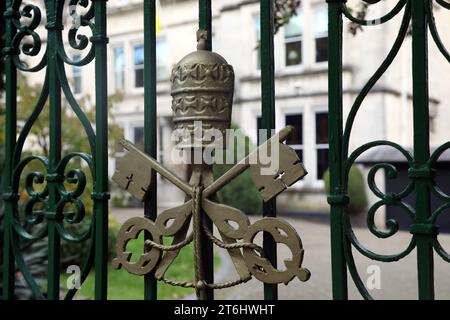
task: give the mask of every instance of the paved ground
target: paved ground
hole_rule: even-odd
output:
[[[331,299],[331,270],[329,226],[327,221],[314,221],[310,219],[304,219],[284,218],[294,226],[302,239],[305,251],[305,255],[303,265],[311,271],[312,275],[308,282],[303,283],[296,279],[286,286],[282,284],[279,288],[279,299]],[[357,267],[364,282],[368,279],[367,267],[371,265],[379,265],[381,272],[381,289],[369,291],[377,299],[417,299],[417,280],[416,255],[414,250],[410,255],[398,262],[384,263],[369,260],[357,253],[354,254]],[[400,232],[394,236],[384,240],[376,238],[366,228],[353,228],[361,243],[376,253],[396,253],[402,251],[409,243],[411,235],[407,232]],[[263,285],[254,279],[247,283],[233,288],[216,291],[216,299],[262,299]],[[450,264],[446,263],[435,254],[435,286],[437,299],[450,299]],[[122,210],[112,212],[121,223],[129,217],[143,214],[138,210]],[[225,261],[218,277],[232,280],[235,276],[232,265]],[[349,298],[354,299],[362,299],[350,279],[349,280]],[[441,244],[450,252],[450,234],[439,235]],[[288,257],[287,248],[279,247],[279,265],[282,265],[282,259]]]

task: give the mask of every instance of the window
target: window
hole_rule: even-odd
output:
[[[167,66],[168,64],[167,60],[168,56],[168,47],[167,42],[165,38],[158,38],[156,41],[156,45],[157,67],[157,80],[164,80],[168,78]]]
[[[167,67],[168,47],[165,38],[160,38],[156,40],[156,49],[157,63],[156,72],[157,80],[164,80],[168,78]],[[134,49],[134,60],[135,82],[135,87],[139,88],[144,86],[144,45],[137,45]]]
[[[320,5],[315,7],[314,14],[314,26],[315,48],[315,62],[324,62],[328,60],[328,13],[326,5]]]
[[[142,149],[144,148],[144,127],[140,127],[134,127],[134,144],[138,147]]]
[[[328,161],[329,146],[328,133],[328,116],[327,112],[319,112],[315,114],[316,147],[317,161],[317,179],[322,181],[324,172],[327,170],[329,164]]]
[[[303,114],[290,114],[285,116],[285,122],[286,126],[292,126],[294,129],[290,137],[286,140],[286,144],[290,146],[291,148],[295,150],[300,160],[303,161]]]
[[[122,47],[117,47],[113,49],[114,61],[114,80],[115,90],[122,90],[124,89],[125,73],[125,65],[124,48]]]
[[[260,33],[261,31],[260,18],[259,14],[254,17],[254,24],[256,35],[256,46],[254,50],[256,50],[256,70],[260,70],[261,68],[261,52]]]
[[[144,83],[144,46],[142,45],[138,45],[134,47],[134,62],[135,88],[139,88],[143,87]]]
[[[82,90],[81,68],[81,67],[76,66],[72,66],[72,70],[73,80],[74,85],[73,90],[74,94],[80,94]],[[79,55],[74,55],[73,57],[73,61],[75,62],[79,62],[81,60],[81,56]]]
[[[286,66],[301,65],[303,57],[302,55],[303,33],[303,14],[301,10],[297,10],[297,14],[291,17],[288,24],[286,25],[284,30],[285,44],[285,60]]]

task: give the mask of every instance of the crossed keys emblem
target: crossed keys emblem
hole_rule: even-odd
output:
[[[261,194],[264,201],[268,201],[305,176],[306,172],[294,150],[282,143],[292,131],[293,127],[286,127],[267,141],[245,158],[236,164],[217,180],[213,181],[211,166],[203,165],[193,165],[193,172],[189,183],[185,182],[128,141],[122,139],[121,143],[128,152],[125,156],[117,160],[117,168],[112,179],[138,199],[144,200],[151,187],[157,181],[151,181],[151,170],[154,170],[187,194],[184,205],[162,211],[154,221],[143,217],[134,217],[125,222],[120,229],[117,239],[116,250],[117,257],[113,261],[113,267],[117,269],[122,267],[132,274],[141,275],[154,272],[156,279],[173,285],[194,288],[198,291],[206,288],[217,289],[229,287],[250,280],[252,276],[265,283],[288,283],[296,276],[302,281],[308,281],[310,274],[307,269],[301,267],[304,253],[301,240],[293,227],[281,219],[268,217],[251,224],[247,216],[238,209],[214,202],[211,198],[226,184],[250,167],[252,178]],[[200,236],[203,232],[209,240],[219,247],[227,250],[236,269],[239,279],[225,283],[206,283],[203,278],[201,262],[198,258],[202,245]],[[195,282],[170,280],[165,277],[166,272],[179,253],[181,249],[194,241],[195,269]],[[286,245],[292,253],[291,258],[284,260],[284,266],[282,270],[275,268],[267,258],[262,248],[253,242],[256,235],[261,232],[269,233],[276,242]],[[279,148],[279,166],[270,175],[261,173],[261,165],[258,160],[254,165],[250,160],[258,155],[259,148],[270,148],[273,143]],[[128,241],[137,238],[141,231],[147,232],[151,239],[145,241],[144,252],[138,259],[131,260],[131,253],[126,250]],[[205,222],[206,215],[217,228],[221,238],[215,237]],[[172,245],[163,245],[162,237],[173,237]]]

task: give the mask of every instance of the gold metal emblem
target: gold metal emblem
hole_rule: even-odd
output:
[[[154,221],[141,217],[132,218],[123,224],[117,237],[116,252],[117,256],[113,261],[113,268],[124,268],[131,274],[142,275],[154,272],[156,279],[172,285],[195,288],[200,299],[204,289],[220,289],[233,286],[250,280],[252,276],[266,283],[287,283],[296,277],[303,281],[308,281],[310,274],[306,268],[302,268],[303,248],[301,240],[294,228],[280,218],[264,218],[252,224],[244,213],[237,209],[214,202],[214,196],[219,190],[245,170],[250,168],[253,180],[265,201],[269,201],[306,175],[306,171],[294,150],[283,143],[292,131],[293,127],[286,127],[268,140],[252,153],[235,165],[221,177],[214,181],[212,175],[212,166],[204,163],[192,165],[192,176],[189,183],[185,182],[149,156],[127,141],[121,141],[122,146],[127,150],[127,154],[118,160],[113,180],[139,200],[144,200],[154,182],[150,178],[153,169],[176,186],[186,194],[186,201],[183,205],[163,211]],[[213,142],[203,132],[208,129],[220,130],[225,137],[225,131],[230,125],[231,113],[234,85],[234,70],[219,54],[203,50],[202,44],[204,33],[198,33],[198,50],[188,55],[175,66],[171,78],[173,119],[177,129],[183,129],[188,133],[179,143],[180,147],[195,152],[203,149]],[[204,280],[201,257],[202,234],[215,245],[228,251],[239,277],[237,280],[224,283],[208,283]],[[194,245],[195,277],[194,281],[179,281],[168,279],[165,275],[169,267],[178,255],[180,250],[192,241]],[[284,261],[284,268],[276,269],[267,258],[263,249],[253,242],[256,235],[261,232],[269,233],[277,243],[286,244],[293,257]],[[145,231],[152,239],[146,240],[144,253],[136,260],[131,261],[131,253],[126,251],[127,243],[136,238],[141,231]],[[261,148],[278,151],[278,165],[273,171],[263,173],[264,166],[258,157]],[[218,229],[221,238],[216,237],[204,221],[208,217]],[[172,245],[163,245],[162,237],[173,237]],[[201,126],[196,126],[195,121],[201,121]]]

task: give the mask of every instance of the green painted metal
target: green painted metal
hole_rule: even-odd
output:
[[[378,19],[366,20],[353,16],[345,0],[329,0],[329,104],[330,174],[331,191],[328,199],[331,206],[331,224],[333,295],[334,299],[347,299],[347,269],[360,294],[366,299],[373,299],[358,272],[352,251],[354,249],[364,256],[375,261],[386,262],[400,261],[417,248],[418,288],[418,299],[434,299],[433,258],[434,250],[445,262],[450,262],[450,254],[444,250],[438,239],[438,226],[435,219],[450,207],[450,196],[444,193],[435,183],[433,174],[437,161],[444,151],[450,149],[450,142],[445,143],[430,155],[428,60],[428,48],[427,37],[429,31],[440,52],[450,63],[450,55],[440,37],[434,20],[433,5],[436,4],[449,11],[449,4],[440,0],[401,0],[386,14]],[[367,223],[369,231],[378,238],[386,239],[396,234],[399,228],[398,224],[394,219],[386,222],[387,230],[380,230],[375,225],[375,213],[381,206],[396,206],[402,209],[413,222],[410,228],[412,236],[407,248],[397,254],[383,255],[369,250],[360,242],[354,233],[348,217],[346,206],[349,200],[347,194],[348,175],[351,167],[360,155],[369,150],[381,146],[392,148],[401,153],[409,167],[408,174],[410,182],[403,190],[397,193],[386,194],[380,190],[375,181],[377,171],[384,170],[389,178],[397,178],[397,169],[393,163],[376,163],[369,171],[367,179],[368,186],[378,199],[367,211]],[[360,146],[349,153],[349,143],[354,122],[363,102],[371,90],[393,62],[412,26],[412,69],[414,150],[412,155],[397,143],[384,140],[373,141]],[[342,102],[342,16],[361,26],[370,26],[384,24],[401,14],[403,15],[397,36],[385,59],[357,96],[350,108],[344,125]],[[442,205],[433,212],[430,206],[431,193],[442,201]],[[404,199],[411,194],[415,195],[415,203],[409,203]]]
[[[401,0],[386,14],[378,19],[366,20],[352,15],[344,0],[329,0],[329,111],[330,173],[331,239],[333,294],[334,299],[348,299],[348,274],[365,300],[372,298],[357,270],[353,255],[354,250],[373,261],[388,262],[399,261],[417,248],[418,290],[420,299],[434,299],[433,256],[435,251],[445,262],[450,262],[450,255],[439,243],[436,219],[450,207],[450,195],[445,194],[434,182],[433,171],[440,156],[450,148],[450,142],[445,143],[430,155],[427,38],[428,29],[439,50],[450,63],[450,54],[441,39],[434,20],[433,3],[449,11],[450,5],[442,0]],[[41,61],[31,67],[22,60],[24,56],[36,56],[42,51],[41,36],[35,31],[42,21],[42,12],[37,6],[17,0],[7,0],[5,13],[6,35],[4,52],[6,83],[6,153],[4,179],[5,225],[3,252],[3,299],[14,299],[14,275],[16,267],[20,270],[36,299],[60,299],[60,246],[62,241],[76,242],[90,241],[90,249],[82,269],[82,282],[95,267],[95,299],[107,299],[108,182],[107,89],[107,57],[106,0],[67,0],[67,4],[89,8],[80,19],[81,26],[91,28],[92,38],[81,34],[78,28],[63,29],[64,1],[45,0],[47,45]],[[401,192],[386,195],[378,188],[374,176],[382,169],[391,177],[396,177],[397,167],[388,163],[375,164],[369,171],[367,184],[379,200],[367,210],[367,223],[369,231],[378,238],[389,238],[398,231],[397,221],[387,221],[387,230],[379,230],[375,225],[375,212],[382,206],[399,206],[412,219],[410,244],[403,251],[389,255],[378,254],[367,249],[354,234],[347,213],[348,198],[347,187],[350,168],[362,153],[379,146],[394,148],[402,154],[409,165],[409,183]],[[350,152],[349,146],[353,125],[364,100],[381,77],[392,64],[407,36],[412,24],[412,67],[414,150],[413,155],[394,142],[382,140],[367,143]],[[395,42],[382,63],[354,100],[344,123],[342,76],[344,17],[354,23],[367,27],[388,23],[401,14],[402,19]],[[157,153],[156,58],[155,1],[144,1],[144,29],[145,67],[144,71],[145,127],[145,152],[154,157]],[[262,127],[267,130],[275,129],[274,32],[274,0],[261,0],[261,73]],[[82,67],[95,60],[95,131],[73,95],[65,71],[65,65]],[[17,72],[46,72],[41,94],[33,111],[19,132],[17,132]],[[61,140],[61,99],[65,99],[84,127],[90,147],[90,155],[76,152],[62,155]],[[48,279],[47,292],[43,293],[28,269],[20,250],[22,241],[34,240],[48,238]],[[23,156],[24,143],[33,125],[48,101],[50,110],[50,148],[48,158],[40,156]],[[78,223],[84,219],[85,205],[80,199],[86,185],[86,173],[82,170],[89,170],[93,180],[94,217],[90,229],[82,235],[71,235],[64,227],[64,223]],[[212,50],[212,0],[199,0],[199,29],[207,32],[206,50]],[[202,258],[206,281],[213,284],[213,245],[203,246]],[[155,186],[151,195],[146,199],[144,213],[149,219],[155,219],[157,206]],[[264,233],[264,251],[275,266],[277,255],[275,241]],[[153,275],[145,276],[145,299],[157,299],[156,282]],[[40,162],[46,171],[26,174],[24,188],[20,186],[21,177],[32,160]],[[30,225],[43,226],[37,234],[26,230],[17,217],[20,209]],[[264,285],[264,299],[277,299],[279,288],[275,285]],[[72,49],[87,52],[80,61],[74,61],[67,55],[65,45]],[[264,216],[276,216],[276,201],[264,205]],[[67,169],[68,164],[74,157],[88,165],[78,169]],[[443,204],[433,212],[430,207],[431,194],[441,200]],[[20,192],[26,193],[29,199],[22,210],[18,205]],[[77,208],[74,214],[63,212],[67,203],[75,204]],[[407,203],[405,197],[416,194],[415,204]],[[65,299],[71,299],[77,292],[74,288],[66,294]],[[204,298],[214,299],[213,290],[208,290]],[[27,25],[19,18],[24,15],[31,18]],[[38,192],[34,186],[47,183],[46,187]],[[75,186],[73,190],[66,190],[67,182]],[[44,209],[36,211],[35,204],[42,204]],[[68,44],[63,42],[64,31],[68,36]],[[203,238],[202,243],[210,243]]]
[[[347,299],[347,272],[343,247],[343,230],[342,226],[343,216],[347,202],[347,198],[343,193],[343,180],[341,168],[342,168],[343,153],[342,146],[343,132],[342,125],[343,121],[342,72],[342,49],[343,29],[340,3],[335,1],[329,3],[329,35],[328,39],[329,45],[329,135],[330,183],[330,194],[328,198],[331,208],[331,226],[332,282],[333,299]]]
[[[207,32],[206,50],[212,51],[212,5],[211,0],[200,0],[198,1],[199,7],[199,30],[206,30]]]
[[[12,191],[12,176],[13,166],[12,157],[8,156],[13,154],[15,146],[17,119],[16,111],[17,107],[16,84],[17,86],[17,73],[13,58],[14,51],[12,43],[14,34],[17,32],[12,20],[13,16],[12,4],[14,0],[8,0],[6,4],[7,11],[4,12],[5,22],[5,47],[3,51],[5,55],[5,76],[6,80],[5,93],[6,106],[5,123],[6,124],[5,131],[7,133],[5,139],[5,162],[3,184],[4,182],[4,192],[3,197],[5,205],[3,252],[3,298],[6,300],[13,299],[14,293],[14,259],[11,241],[12,230],[11,226],[13,217],[12,213],[16,205],[17,200]]]
[[[213,244],[208,239],[205,233],[202,232],[200,236],[200,241],[202,244],[202,249],[199,253],[201,257],[203,277],[206,283],[214,283]],[[199,22],[198,27],[200,31],[206,31],[206,36],[205,49],[211,52],[212,48],[212,0],[199,0]],[[208,288],[202,291],[202,299],[209,300],[214,300],[214,289]],[[213,230],[213,224],[211,220],[207,215],[203,214],[205,218],[204,222],[209,230]]]
[[[266,130],[268,138],[272,133],[275,128],[275,92],[274,69],[274,0],[260,0],[260,16],[261,26],[260,30],[261,34],[260,36],[261,58],[261,97],[262,119],[262,129]],[[263,246],[266,254],[275,268],[277,264],[277,254],[276,243],[269,233],[264,233],[263,238]],[[264,299],[269,300],[276,300],[278,297],[278,286],[275,284],[264,284]],[[276,217],[276,198],[266,203],[263,203],[263,215],[266,217]]]
[[[93,35],[91,41],[95,50],[95,57],[96,115],[95,158],[95,180],[93,197],[95,201],[94,207],[95,223],[95,297],[98,300],[107,300],[107,294],[108,230],[108,201],[109,197],[108,174],[108,120],[107,69],[107,17],[106,6],[107,0],[93,0],[95,25]]]
[[[412,1],[411,12],[412,10],[412,55],[413,77],[413,111],[414,133],[414,165],[409,172],[411,179],[414,179],[415,185],[416,206],[415,210],[416,214],[414,222],[415,225],[426,224],[431,214],[429,185],[432,181],[431,168],[427,165],[430,157],[429,112],[428,77],[428,49],[427,36],[428,34],[426,10],[426,1]],[[413,233],[417,244],[418,279],[419,299],[434,299],[433,254],[432,240],[436,235],[432,233],[419,233]]]
[[[152,157],[157,159],[157,95],[156,88],[157,84],[156,71],[156,1],[144,1],[144,50],[145,54],[144,59],[144,151]],[[157,210],[157,184],[153,184],[150,194],[144,203],[144,215],[152,220],[156,220]],[[144,276],[145,287],[144,298],[147,300],[157,300],[157,282],[153,274]],[[152,171],[151,181],[156,181],[156,172]]]
[[[57,72],[57,64],[61,63],[57,50],[49,50],[48,55],[48,66],[49,82],[50,126],[50,140],[48,176],[46,179],[48,183],[49,194],[48,211],[49,209],[48,220],[48,290],[47,295],[48,299],[59,300],[60,280],[60,244],[61,240],[57,229],[57,225],[62,219],[61,215],[57,214],[56,207],[60,197],[58,190],[58,174],[56,170],[61,158],[61,86]],[[56,6],[58,5],[53,1],[46,1],[47,13],[48,47],[57,47],[57,42],[58,32],[61,28],[62,21],[58,20]]]
[[[88,8],[80,18],[80,26],[91,28],[92,37],[79,33],[79,26],[64,30],[62,24],[65,19],[64,1],[46,0],[43,8],[17,0],[12,0],[7,3],[5,15],[6,25],[6,46],[4,50],[6,58],[6,162],[4,198],[5,202],[4,276],[5,299],[12,299],[14,295],[14,280],[15,266],[21,272],[36,299],[60,299],[60,259],[61,241],[74,242],[90,241],[90,249],[82,267],[81,278],[83,283],[95,264],[95,299],[107,299],[107,293],[108,191],[107,83],[106,54],[106,0],[86,1],[69,0],[66,4]],[[95,102],[96,117],[95,124],[95,135],[91,124],[72,93],[65,71],[65,65],[81,67],[95,60],[96,93]],[[25,73],[43,71],[45,75],[41,93],[30,115],[16,137],[17,120],[16,96],[17,82],[16,70]],[[61,106],[63,97],[85,129],[92,156],[77,151],[63,155],[61,145]],[[46,294],[36,282],[26,264],[20,248],[24,241],[36,241],[44,238],[48,239],[48,281]],[[47,101],[49,106],[49,157],[40,156],[23,156],[24,143],[33,125],[45,107]],[[90,229],[83,234],[70,234],[63,223],[78,224],[85,218],[85,205],[79,197],[85,192],[86,176],[84,170],[88,170],[93,180],[93,217]],[[42,51],[41,36],[35,29],[43,22],[41,9],[45,9],[46,19],[47,46],[40,61],[33,65],[23,62],[25,56],[36,56]],[[33,161],[43,165],[43,172],[28,172],[24,179],[24,188],[20,186],[21,177]],[[73,61],[67,54],[65,45],[86,54],[80,61]],[[68,167],[69,162],[75,158],[86,164],[79,168]],[[24,216],[28,226],[37,226],[31,230],[25,228],[22,220],[18,219],[19,215]],[[19,194],[27,195],[25,203],[19,208]],[[76,292],[75,288],[66,293],[65,299],[72,299]],[[75,207],[74,212],[65,212],[65,206],[70,203]],[[68,44],[63,42],[63,32],[67,33]],[[30,18],[27,22],[21,21],[21,15]],[[36,204],[40,204],[43,209],[36,209]],[[74,188],[65,188],[70,183]],[[36,185],[45,186],[36,190]]]

